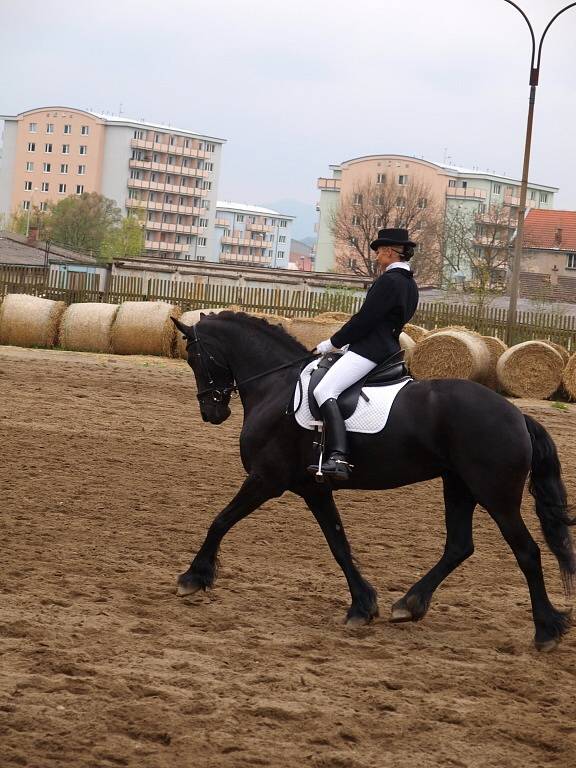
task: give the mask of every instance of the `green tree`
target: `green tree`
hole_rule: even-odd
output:
[[[110,262],[117,258],[126,258],[137,257],[141,255],[144,249],[145,235],[144,225],[142,220],[135,216],[128,216],[122,220],[120,226],[110,230],[108,234],[103,242],[100,254],[104,260]]]
[[[39,206],[33,206],[30,211],[25,211],[21,209],[15,210],[10,217],[7,228],[11,231],[24,236],[27,235],[30,229],[38,229],[38,240],[45,239],[46,231],[47,214],[40,210]]]
[[[121,212],[115,201],[93,192],[83,194],[79,196],[70,196],[51,206],[46,224],[50,239],[71,248],[91,252],[96,256],[100,255],[103,244],[112,231],[118,227],[121,221]]]

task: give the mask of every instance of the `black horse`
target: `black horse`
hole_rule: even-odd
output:
[[[514,554],[528,584],[535,627],[535,647],[551,651],[568,628],[571,614],[555,609],[547,596],[538,547],[521,518],[520,506],[527,477],[546,542],[558,561],[567,593],[576,570],[576,555],[570,533],[566,492],[555,445],[544,427],[499,395],[480,384],[459,380],[428,380],[411,382],[398,393],[384,431],[374,435],[350,434],[350,445],[354,469],[348,489],[389,489],[441,477],[444,490],[446,533],[445,549],[438,563],[392,607],[391,621],[416,621],[424,618],[436,587],[460,564],[473,554],[472,517],[477,503],[488,510]],[[301,496],[313,514],[347,580],[352,600],[347,616],[348,622],[368,623],[378,614],[376,593],[357,568],[330,487],[315,482],[305,469],[313,460],[313,433],[300,427],[287,411],[307,349],[280,327],[242,313],[228,311],[203,316],[194,327],[174,321],[187,340],[188,361],[195,375],[202,420],[218,425],[230,416],[230,395],[237,390],[245,412],[240,441],[241,458],[248,476],[236,495],[211,524],[204,541],[188,570],[178,578],[178,594],[187,595],[212,587],[216,574],[217,555],[221,539],[234,525],[269,500],[289,491]]]

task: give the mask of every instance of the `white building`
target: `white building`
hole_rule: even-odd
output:
[[[292,224],[295,217],[269,209],[245,204],[219,200],[216,205],[215,235],[211,261],[241,265],[265,266],[275,268],[288,268],[292,234]]]

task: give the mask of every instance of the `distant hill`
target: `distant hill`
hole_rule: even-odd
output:
[[[264,207],[270,208],[282,213],[292,215],[296,217],[293,227],[292,234],[294,238],[306,242],[311,238],[315,243],[314,227],[317,221],[318,215],[314,204],[305,203],[294,199],[283,199],[280,200],[258,203]]]

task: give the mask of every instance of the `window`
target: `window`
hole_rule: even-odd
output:
[[[54,131],[54,124],[50,123],[49,122],[46,126],[46,133],[48,134],[52,134]]]
[[[64,127],[64,134],[71,134],[72,132],[72,128],[71,124],[65,124]]]
[[[22,201],[22,209],[25,210],[30,210],[30,201]]]
[[[42,182],[41,187],[41,191],[44,192],[48,192],[49,190],[49,183],[47,182]]]
[[[501,192],[501,185],[499,184],[494,183],[493,186],[493,192],[495,195],[499,195]]]
[[[160,134],[156,133],[154,138],[154,142],[157,143],[161,143],[161,138]]]
[[[206,190],[211,190],[212,186],[212,182],[208,181],[204,181],[203,184],[203,189]]]
[[[61,164],[60,167],[60,173],[63,174],[67,174],[68,172],[68,168],[69,168],[68,164]]]
[[[567,255],[567,269],[576,270],[576,253],[570,253],[568,254]]]
[[[172,179],[171,175],[167,175],[166,178],[166,184],[168,185],[172,185]]]
[[[24,184],[24,190],[27,191],[32,191],[32,181],[25,181]]]
[[[216,147],[214,143],[207,143],[206,146],[206,151],[211,153],[215,152]]]
[[[208,226],[208,219],[204,218],[200,218],[199,221],[199,227],[202,228],[207,228]]]
[[[174,146],[176,144],[176,140],[174,136],[170,136],[170,138],[169,142],[170,146]]]
[[[190,141],[189,139],[185,139],[184,142],[184,146],[185,148],[189,148],[190,146]]]
[[[34,163],[29,161],[27,162],[26,163],[26,171],[33,171],[34,169]]]
[[[484,203],[479,203],[477,209],[479,213],[485,213],[486,209],[486,204]]]
[[[239,222],[243,222],[244,220],[244,215],[240,214],[237,214],[236,217],[236,221]]]
[[[543,203],[547,203],[548,201],[548,193],[542,192],[540,192],[540,202]]]
[[[155,192],[150,192],[149,195],[148,200],[151,202],[153,202],[157,199],[156,198]]]
[[[283,228],[287,227],[287,220],[280,220],[279,225],[279,226]]]
[[[141,130],[135,130],[133,135],[134,139],[143,140],[144,138],[144,132]]]
[[[468,185],[468,183],[466,180],[461,182],[461,185],[463,189],[466,189]]]
[[[427,199],[425,198],[420,198],[418,202],[418,207],[421,209],[425,209],[427,206]]]
[[[358,226],[360,223],[360,217],[356,215],[353,215],[352,218],[351,222],[353,226]]]
[[[87,145],[80,145],[80,152],[79,150],[80,155],[86,155],[87,153]]]
[[[283,258],[285,256],[285,252],[283,251],[278,251],[277,255],[279,259],[280,258]]]
[[[66,189],[67,187],[65,183],[60,183],[59,186],[58,192],[61,194],[65,194],[66,193]]]
[[[82,125],[81,128],[81,135],[89,135],[89,126],[85,125]]]
[[[353,199],[353,204],[356,205],[361,205],[362,203],[362,194],[358,193],[355,193]]]
[[[45,212],[48,210],[48,203],[46,202],[41,202],[39,207],[40,209],[40,211]]]
[[[205,170],[209,171],[213,171],[213,167],[214,167],[212,162],[205,162],[204,167]]]
[[[62,147],[62,154],[69,154],[70,152],[70,145],[68,144],[63,144]]]
[[[47,153],[52,153],[53,145],[50,143],[46,143],[45,146],[45,150],[43,150]]]
[[[76,194],[79,195],[83,194],[84,190],[84,185],[76,185]]]
[[[86,165],[79,165],[78,168],[78,175],[85,175],[86,173]]]
[[[140,179],[141,177],[141,172],[139,171],[140,170],[132,169],[130,174],[130,178],[133,179]]]
[[[207,244],[207,238],[205,237],[199,237],[198,240],[198,246],[201,247],[205,247]]]
[[[397,198],[397,202],[396,203],[397,207],[401,209],[405,208],[405,205],[406,201],[404,197],[401,196]]]
[[[401,185],[406,185],[408,182],[408,176],[406,175],[399,175],[398,180],[398,184]]]
[[[513,191],[514,191],[512,186],[506,186],[506,194],[508,195],[512,195]]]
[[[285,235],[281,235],[280,237],[279,235],[279,243],[285,243],[286,241],[286,237]]]
[[[451,188],[455,188],[457,185],[457,181],[454,179],[450,179],[448,183],[448,186]]]
[[[45,163],[47,162],[43,163],[43,172],[46,173],[50,173],[51,171],[51,163]]]
[[[36,146],[34,142],[30,142],[29,144],[28,142],[28,151],[31,152],[35,152],[35,148]]]
[[[530,193],[530,199],[534,201],[536,198],[537,194],[535,190],[532,190]]]
[[[385,183],[386,178],[386,174],[382,173],[378,173],[377,176],[377,184],[381,184]]]
[[[37,131],[37,123],[33,122],[31,123],[29,123],[29,132],[36,133]]]

